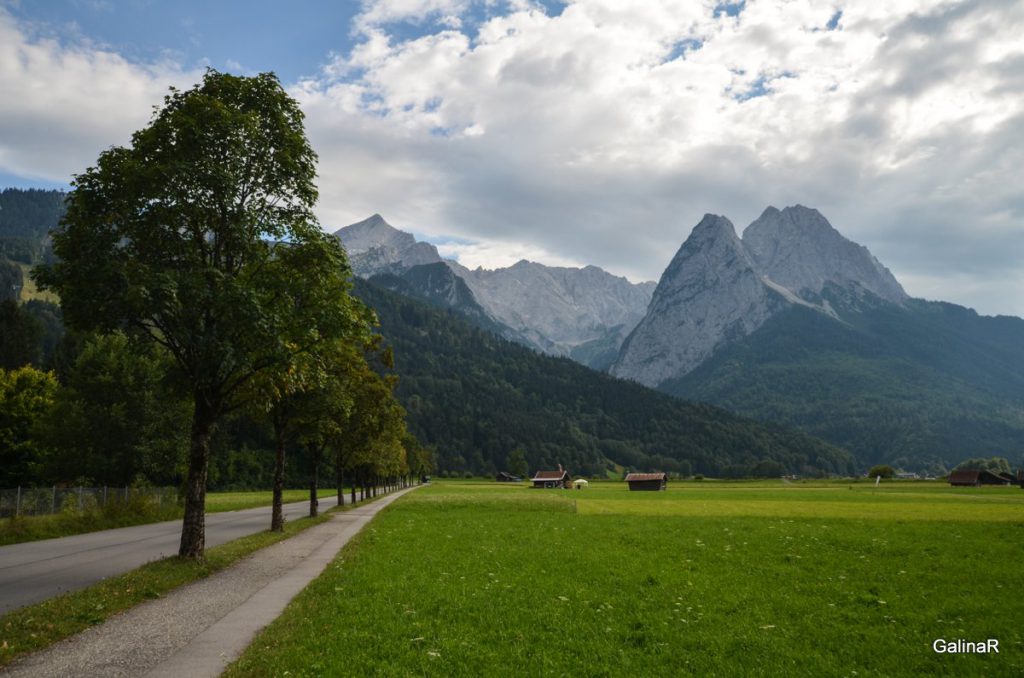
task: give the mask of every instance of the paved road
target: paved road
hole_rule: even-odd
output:
[[[70,591],[81,589],[105,578],[134,569],[150,561],[177,554],[182,521],[177,520],[0,547],[0,614]],[[237,511],[206,514],[206,544],[208,548],[270,528],[270,506]],[[295,519],[308,514],[308,501],[284,505],[285,519]],[[331,494],[320,498],[320,510],[326,510],[336,505],[336,497]]]

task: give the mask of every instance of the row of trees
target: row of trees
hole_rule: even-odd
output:
[[[275,444],[273,528],[281,529],[280,506],[287,446],[301,445],[316,458],[329,451],[336,456],[338,473],[354,472],[362,484],[396,479],[426,465],[425,453],[406,436],[401,410],[392,396],[393,383],[377,374],[371,363],[390,361],[376,344],[373,312],[349,295],[351,271],[339,242],[321,231],[311,211],[318,195],[314,183],[316,158],[304,135],[301,110],[271,73],[248,78],[208,71],[200,84],[187,91],[171,90],[147,127],[133,134],[130,145],[103,151],[95,165],[75,177],[60,230],[52,236],[56,263],[36,270],[36,283],[59,294],[65,320],[73,330],[111,336],[158,359],[168,384],[188,402],[184,490],[185,512],[179,555],[196,559],[204,554],[205,503],[212,439],[219,422],[241,410],[259,413],[273,424]]]

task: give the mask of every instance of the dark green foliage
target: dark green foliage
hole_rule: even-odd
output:
[[[709,402],[746,416],[798,427],[853,452],[863,466],[884,462],[902,468],[923,469],[954,463],[970,452],[1018,455],[1024,447],[1024,320],[1007,317],[980,317],[972,311],[950,304],[911,300],[904,308],[886,303],[843,315],[842,323],[806,308],[795,307],[775,317],[752,335],[723,349],[682,379],[663,383],[661,389],[676,396]]]
[[[958,471],[963,470],[987,470],[997,473],[1012,474],[1012,469],[1010,463],[1006,458],[998,457],[990,458],[974,458],[968,459],[956,465],[954,470]]]
[[[47,260],[49,255],[48,235],[58,224],[65,211],[65,194],[60,191],[31,189],[23,190],[10,188],[0,191],[0,257],[31,265]]]
[[[544,356],[471,326],[452,312],[444,312],[357,280],[356,293],[378,313],[383,332],[394,349],[396,372],[400,377],[396,393],[406,410],[409,428],[423,443],[437,448],[439,471],[467,470],[488,475],[502,469],[513,450],[522,447],[530,469],[552,469],[560,462],[575,475],[603,475],[616,464],[633,468],[685,473],[695,470],[715,476],[732,467],[749,475],[762,460],[775,460],[791,474],[850,473],[852,460],[845,452],[800,433],[745,420],[710,406],[682,402],[638,385],[599,374],[572,361]]]
[[[57,391],[53,408],[45,418],[37,436],[48,450],[41,473],[47,482],[57,483],[74,481],[100,485],[125,486],[140,480],[155,485],[168,485],[180,482],[187,443],[189,408],[182,394],[174,392],[164,381],[169,365],[167,356],[143,346],[131,346],[122,334],[90,337],[69,374],[66,384]]]
[[[0,302],[9,300],[16,301],[20,298],[20,293],[24,283],[22,269],[14,262],[0,256]]]
[[[52,405],[57,384],[52,374],[41,372],[28,365],[14,370],[0,369],[0,488],[34,484],[38,475],[38,461],[40,457],[40,447],[34,432]]]
[[[26,365],[40,365],[43,353],[41,344],[44,334],[44,325],[26,310],[20,307],[16,301],[8,299],[0,302],[0,368],[12,369]]]
[[[895,471],[890,465],[874,465],[868,472],[868,478],[874,478],[881,477],[887,479],[893,478],[895,475]]]
[[[40,343],[39,342],[40,361],[37,365],[50,369],[55,366],[55,360],[59,345],[65,334],[62,316],[59,306],[54,303],[33,298],[22,305],[22,310],[36,320],[41,328]]]

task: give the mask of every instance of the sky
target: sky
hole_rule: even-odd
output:
[[[1017,0],[747,0],[743,2],[684,0],[397,0],[327,1],[0,0],[0,186],[64,187],[106,148],[127,143],[171,85],[188,88],[209,67],[242,75],[274,70],[306,113],[306,132],[319,157],[319,220],[330,231],[377,213],[468,266],[500,267],[524,258],[552,265],[596,265],[635,281],[656,280],[694,225],[708,212],[727,216],[740,232],[767,207],[802,204],[819,209],[841,233],[869,248],[914,296],[960,303],[986,314],[1024,315],[1024,26],[1024,4]]]

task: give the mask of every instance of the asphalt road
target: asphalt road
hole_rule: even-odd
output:
[[[108,577],[134,569],[150,561],[177,554],[182,521],[176,520],[0,547],[0,614],[70,591],[86,587]],[[206,548],[212,547],[251,534],[268,529],[270,524],[270,506],[252,509],[206,514]],[[308,514],[308,501],[284,505],[285,519],[295,519]],[[330,494],[320,498],[320,511],[335,507],[336,497]]]

